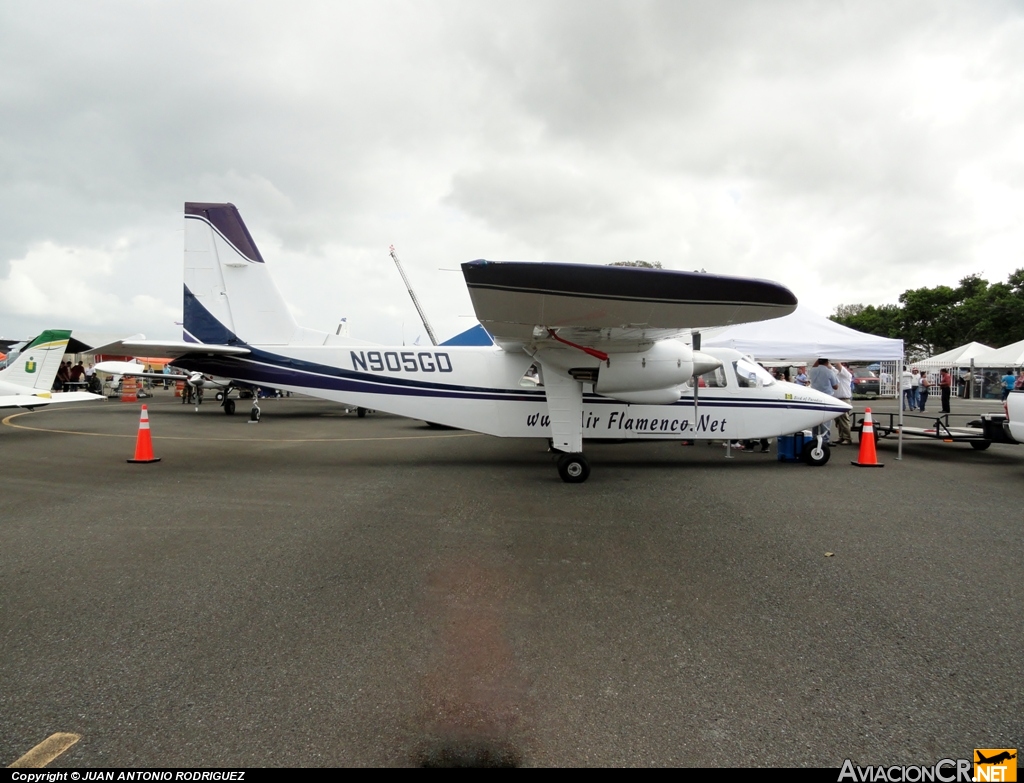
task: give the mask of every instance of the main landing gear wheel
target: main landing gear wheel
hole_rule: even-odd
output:
[[[876,429],[873,434],[876,449],[880,441],[883,436],[881,432]],[[858,440],[857,444],[858,446],[864,436],[863,432],[862,430],[857,433],[858,435]]]
[[[358,407],[357,410],[357,416],[358,418],[362,418],[366,416],[367,410],[367,409],[362,407]]]
[[[813,440],[805,445],[802,452],[802,460],[807,464],[811,466],[823,466],[830,460],[830,448],[826,443],[819,446],[816,440]]]
[[[581,483],[587,480],[590,472],[590,465],[582,453],[564,453],[559,457],[557,465],[559,474],[563,481],[567,483]]]
[[[231,399],[226,399],[223,403],[224,410],[226,415],[233,415],[235,412],[235,401]]]
[[[976,450],[981,451],[987,450],[992,443],[989,441],[970,441],[971,447]]]

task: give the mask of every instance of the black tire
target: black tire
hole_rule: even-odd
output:
[[[358,407],[357,410],[357,415],[360,419],[361,418],[365,417],[368,410],[362,407]]]
[[[251,410],[250,417],[250,421],[255,422],[259,422],[261,417],[261,412],[260,408],[254,406]]]
[[[590,473],[590,465],[582,453],[564,453],[559,457],[557,465],[559,474],[563,481],[567,483],[582,483],[586,481]]]
[[[225,400],[223,405],[224,409],[226,415],[233,415],[235,412],[235,401],[231,399]]]
[[[876,448],[882,435],[877,429],[873,430],[875,444]],[[858,445],[863,437],[863,429],[858,434]]]
[[[810,466],[823,466],[830,460],[830,447],[826,444],[822,444],[819,452],[816,440],[812,440],[804,445],[801,456],[802,460]]]
[[[970,444],[973,449],[980,451],[986,450],[990,447],[991,443],[990,441],[970,441]]]

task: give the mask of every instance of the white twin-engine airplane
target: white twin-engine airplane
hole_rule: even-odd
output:
[[[0,371],[0,408],[22,408],[31,410],[37,407],[53,404],[102,400],[103,396],[85,392],[52,392],[51,390],[72,333],[68,330],[47,330],[30,342],[8,366]]]
[[[228,396],[235,387],[233,380],[212,378],[206,376],[199,372],[179,373],[148,372],[144,365],[137,362],[114,360],[108,360],[95,364],[94,370],[119,377],[143,378],[160,382],[182,382],[197,390],[214,390],[228,413],[234,413],[234,400]],[[197,409],[201,398],[196,394],[196,405]],[[123,341],[124,346],[132,341]]]
[[[105,353],[175,357],[174,364],[188,370],[299,393],[502,437],[546,438],[561,455],[557,467],[564,482],[585,482],[591,470],[582,452],[584,439],[757,439],[791,433],[823,424],[850,409],[846,403],[803,387],[776,381],[754,362],[729,349],[693,350],[690,329],[774,318],[793,312],[797,301],[789,289],[768,281],[651,269],[577,264],[473,261],[461,265],[477,318],[497,344],[485,346],[384,347],[297,326],[250,234],[233,204],[185,203],[184,341],[131,340],[96,349]],[[695,374],[704,380],[697,390],[691,383]]]

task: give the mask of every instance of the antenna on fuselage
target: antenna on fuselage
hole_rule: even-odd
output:
[[[414,292],[401,264],[393,245],[389,246],[390,254],[396,265],[419,316],[433,345],[439,345],[432,329]]]

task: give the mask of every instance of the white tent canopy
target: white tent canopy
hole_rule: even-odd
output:
[[[997,349],[991,349],[974,357],[974,366],[984,368],[1007,368],[1024,366],[1024,341],[1020,341]]]
[[[914,363],[916,367],[969,367],[972,359],[976,359],[981,355],[991,352],[995,349],[980,343],[972,342]]]
[[[903,360],[903,340],[878,337],[853,330],[824,317],[799,304],[796,311],[787,316],[766,321],[741,324],[703,332],[701,347],[729,347],[764,361],[789,361],[801,363],[821,357],[845,361],[866,361]]]

